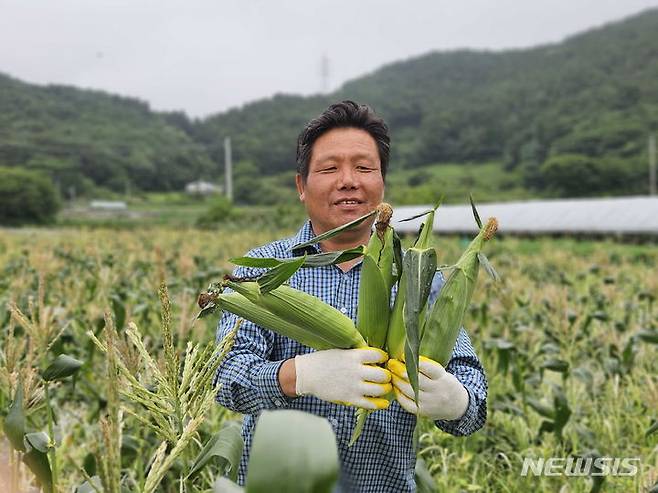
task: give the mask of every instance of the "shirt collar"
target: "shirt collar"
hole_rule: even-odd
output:
[[[305,253],[310,254],[320,253],[321,251],[320,247],[318,243],[313,244],[303,248],[292,248],[296,245],[307,242],[315,236],[311,225],[311,221],[307,220],[297,233],[290,240],[288,249],[292,252],[293,256],[300,256]]]

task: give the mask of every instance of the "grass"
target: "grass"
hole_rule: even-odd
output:
[[[534,198],[538,197],[523,187],[522,179],[518,171],[506,171],[501,163],[491,162],[480,164],[435,164],[411,170],[393,170],[387,177],[386,197],[394,205],[415,205],[421,203],[435,203],[437,195],[437,191],[444,194],[445,203],[466,203],[471,192],[478,202],[505,201]]]

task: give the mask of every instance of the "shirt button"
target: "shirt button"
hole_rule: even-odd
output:
[[[341,307],[340,310],[341,313],[345,314],[347,313],[347,309],[345,307]]]
[[[329,421],[332,426],[336,427],[338,425],[338,421],[334,418],[329,418]]]
[[[282,404],[281,400],[277,399],[273,399],[275,400],[273,401],[275,405],[275,406],[280,407]]]

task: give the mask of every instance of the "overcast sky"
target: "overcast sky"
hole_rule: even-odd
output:
[[[204,116],[281,92],[307,94],[322,92],[321,59],[326,54],[329,69],[328,86],[331,90],[384,64],[433,51],[467,47],[494,49],[531,46],[558,41],[575,33],[658,6],[658,0],[423,0],[402,2],[383,0],[197,0],[178,1],[158,0],[0,0],[0,71],[29,82],[70,84],[80,87],[101,89],[146,100],[157,110],[183,110],[194,116]]]

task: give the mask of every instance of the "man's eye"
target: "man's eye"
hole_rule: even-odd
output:
[[[335,171],[336,169],[336,167],[327,167],[319,170],[319,172],[323,173]]]
[[[373,170],[373,168],[369,166],[365,165],[358,165],[357,168],[360,171],[368,172]]]

